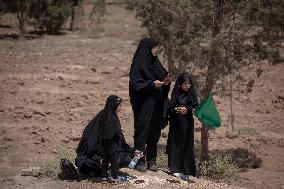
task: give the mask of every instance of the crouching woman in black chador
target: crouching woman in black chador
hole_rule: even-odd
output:
[[[107,99],[104,109],[99,112],[89,123],[84,130],[83,134],[76,151],[77,155],[75,162],[76,166],[79,168],[79,172],[84,175],[99,176],[107,177],[107,171],[110,165],[111,172],[111,176],[113,179],[117,179],[119,175],[119,168],[127,166],[131,160],[131,156],[134,152],[133,151],[126,142],[124,136],[122,132],[120,123],[119,119],[117,115],[121,108],[122,99],[119,97],[114,95],[110,95]]]
[[[196,170],[194,150],[194,121],[192,113],[192,110],[198,106],[198,101],[192,82],[191,76],[187,73],[181,73],[178,77],[171,95],[171,98],[168,106],[169,124],[170,125],[168,138],[166,152],[168,155],[168,165],[171,171],[175,176],[184,178],[189,176],[187,175],[196,176]]]

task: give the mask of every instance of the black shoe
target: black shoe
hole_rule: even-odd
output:
[[[120,183],[127,182],[128,182],[128,177],[124,176],[118,176],[115,178],[111,177],[108,179],[112,182]]]
[[[143,163],[137,163],[137,164],[134,169],[140,172],[146,172],[147,170],[147,168],[145,164]]]
[[[149,162],[147,163],[148,167],[148,170],[156,172],[158,171],[158,166],[157,168],[156,162]]]

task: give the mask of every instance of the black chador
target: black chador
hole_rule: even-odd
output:
[[[194,150],[194,122],[192,112],[192,110],[198,106],[198,101],[191,79],[190,75],[186,73],[181,73],[178,77],[171,95],[171,98],[168,107],[169,122],[170,126],[169,130],[166,153],[168,154],[168,165],[171,172],[176,173],[182,173],[185,175],[189,175],[196,176],[196,170]],[[177,107],[185,107],[187,112],[185,115],[177,111]],[[191,86],[184,91],[181,86],[187,82]]]
[[[149,38],[145,38],[140,41],[133,58],[130,70],[129,93],[134,116],[134,149],[145,152],[146,156],[147,162],[155,162],[157,154],[157,144],[159,140],[165,117],[166,117],[166,110],[165,106],[167,102],[167,97],[170,87],[169,85],[164,85],[159,88],[155,88],[154,81],[157,80],[163,81],[168,74],[166,70],[160,62],[157,56],[153,56],[150,50],[159,44],[153,39]],[[140,161],[145,163],[145,158]]]
[[[132,158],[133,150],[126,142],[122,132],[120,122],[116,112],[117,107],[119,106],[122,100],[119,96],[111,95],[107,99],[104,109],[99,112],[89,123],[84,130],[82,137],[76,150],[77,156],[75,160],[76,165],[79,169],[82,174],[91,174],[95,176],[101,176],[105,175],[110,162],[111,166],[112,177],[117,177],[119,167],[123,167],[128,165]]]

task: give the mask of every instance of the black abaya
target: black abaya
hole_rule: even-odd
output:
[[[157,143],[158,143],[166,114],[165,103],[167,104],[168,94],[170,87],[169,85],[164,85],[160,88],[155,88],[154,81],[157,80],[164,81],[164,80],[168,73],[167,72],[160,62],[157,56],[156,57],[152,55],[151,50],[153,47],[157,46],[157,42],[150,38],[145,38],[141,40],[138,46],[133,59],[130,71],[129,91],[130,99],[134,115],[134,148],[145,153],[146,151],[146,157],[147,161],[156,161],[157,151]]]
[[[121,127],[118,116],[115,111],[120,103],[121,103],[122,99],[114,95],[110,95],[107,100],[104,109],[99,112],[89,123],[85,129],[82,136],[76,151],[77,155],[75,162],[81,173],[85,174],[92,173],[97,176],[101,176],[105,171],[109,167],[105,167],[100,164],[103,159],[103,165],[110,163],[112,164],[112,171],[115,176],[119,166],[119,164],[123,164],[124,167],[127,160],[128,164],[131,160],[130,154],[134,153],[133,151],[126,142],[122,132]]]
[[[185,73],[179,75],[172,93],[171,98],[168,109],[169,117],[169,122],[170,126],[169,130],[166,153],[168,154],[168,165],[171,171],[177,173],[182,173],[188,175],[196,176],[196,170],[194,150],[194,122],[192,112],[192,110],[198,106],[198,102],[192,83],[188,92],[181,91],[181,86],[184,81],[192,81],[189,75]],[[175,108],[180,107],[178,106],[183,106],[187,108],[187,114],[184,115],[176,112]]]

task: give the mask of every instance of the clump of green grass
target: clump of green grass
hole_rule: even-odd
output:
[[[58,152],[57,154],[43,162],[41,166],[41,172],[43,176],[55,178],[58,177],[59,173],[61,172],[60,165],[60,160],[63,159],[67,159],[74,163],[74,162],[76,155],[74,151],[71,151],[66,148],[62,147],[60,148],[58,148],[57,152]]]
[[[225,181],[227,182],[234,179],[238,176],[239,169],[237,165],[232,159],[231,155],[213,154],[209,155],[209,159],[206,161],[198,163],[198,167],[197,165],[198,170],[198,174],[203,177],[211,180],[220,181]]]
[[[158,167],[166,168],[168,165],[168,158],[167,154],[164,153],[166,152],[159,152],[157,156],[157,163]]]
[[[242,127],[244,128],[239,128],[239,132],[240,134],[244,134],[253,136],[257,136],[258,134],[257,130],[255,128],[249,127]]]

